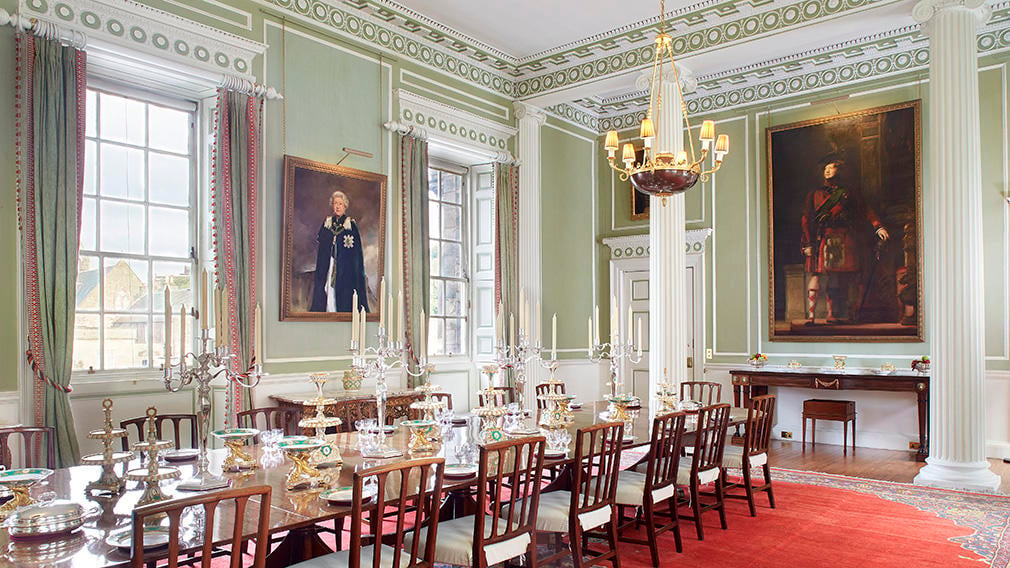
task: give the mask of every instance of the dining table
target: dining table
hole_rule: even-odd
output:
[[[97,466],[78,466],[56,470],[52,476],[32,488],[32,495],[37,498],[46,494],[85,505],[93,512],[86,524],[69,535],[51,539],[16,539],[9,536],[5,528],[0,528],[0,567],[121,568],[130,565],[130,551],[106,542],[111,533],[130,528],[133,511],[143,492],[143,482],[128,482],[125,491],[116,495],[94,495],[87,491],[87,484],[99,478],[102,470]],[[258,463],[255,468],[233,473],[221,471],[228,450],[214,449],[208,452],[211,472],[228,478],[233,488],[266,485],[272,488],[268,532],[280,541],[267,556],[267,567],[274,568],[288,566],[332,551],[319,535],[322,529],[350,515],[350,505],[335,505],[319,496],[326,487],[287,490],[286,481],[290,463],[277,448],[257,444],[249,448]],[[343,464],[323,471],[329,474],[329,487],[350,486],[355,471],[389,462],[433,455],[413,455],[408,451],[409,430],[401,425],[388,437],[388,443],[403,455],[382,460],[366,458],[361,455],[356,431],[329,435],[328,440],[339,448]],[[466,425],[449,428],[435,454],[450,463],[460,463],[460,446],[476,444],[477,428]],[[190,508],[183,515],[180,552],[200,552],[205,528],[200,508]],[[624,449],[642,451],[650,442],[651,421],[648,408],[632,409],[632,431],[625,435]],[[578,428],[609,421],[606,401],[587,403],[572,413],[573,419],[567,427],[573,438]],[[216,547],[234,546],[232,539],[234,524],[233,504],[224,501],[219,507],[213,528],[213,541]],[[161,484],[167,498],[185,497],[193,493],[178,489],[178,484],[194,474],[195,462],[167,464],[182,469],[181,479]],[[475,476],[465,479],[444,479],[443,490],[446,495],[468,495],[476,480]],[[252,538],[256,532],[255,521],[261,504],[254,499],[241,519],[244,538]],[[573,443],[564,457],[545,460],[545,467],[561,471],[572,463]],[[736,408],[729,424],[739,425],[747,416]],[[156,560],[164,551],[147,552],[146,560]],[[138,467],[136,460],[127,467]]]

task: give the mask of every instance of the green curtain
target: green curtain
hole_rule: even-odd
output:
[[[400,141],[400,165],[403,257],[402,261],[404,297],[406,316],[406,347],[408,351],[408,363],[412,373],[417,373],[419,353],[417,349],[421,335],[428,331],[422,328],[420,317],[421,311],[430,312],[429,289],[430,264],[428,248],[429,223],[428,214],[428,143],[424,140],[408,135],[402,135]],[[422,381],[421,377],[409,377],[407,386],[414,387]]]
[[[258,228],[257,189],[258,157],[261,132],[262,98],[228,90],[220,89],[217,100],[212,203],[215,233],[214,237],[218,284],[227,291],[226,321],[230,334],[230,351],[239,357],[230,364],[234,372],[247,373],[261,355],[255,351],[263,346],[254,346],[254,315],[257,302],[257,252]],[[225,412],[226,422],[230,424],[236,412],[252,406],[252,390],[230,383]]]
[[[85,76],[85,52],[52,40],[25,34],[17,34],[17,165],[21,239],[29,326],[27,358],[35,376],[35,422],[55,429],[56,456],[59,467],[77,465],[80,455],[69,397],[71,376],[83,176]]]
[[[494,163],[495,197],[496,201],[495,228],[495,310],[502,309],[506,344],[511,345],[513,339],[509,333],[509,314],[515,314],[518,327],[519,293],[518,256],[519,198],[519,165],[499,163]],[[510,370],[504,378],[506,386],[513,386],[514,380]]]

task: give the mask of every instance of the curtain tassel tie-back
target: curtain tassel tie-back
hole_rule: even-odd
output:
[[[63,386],[53,381],[48,377],[44,375],[41,368],[33,357],[30,349],[25,352],[28,364],[29,364],[36,378],[43,381],[54,389],[65,394],[69,394],[73,391],[73,387],[70,385]]]

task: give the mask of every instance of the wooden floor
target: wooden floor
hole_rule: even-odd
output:
[[[888,481],[911,482],[924,463],[914,461],[913,452],[858,448],[854,453],[850,447],[848,456],[843,454],[841,445],[819,444],[815,448],[808,443],[805,450],[800,442],[772,441],[769,453],[769,460],[772,466],[790,469],[828,473]],[[996,459],[990,461],[992,471],[1002,478],[1001,491],[1010,494],[1010,465]]]

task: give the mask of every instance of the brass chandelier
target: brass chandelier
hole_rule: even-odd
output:
[[[715,123],[711,120],[703,121],[699,138],[702,148],[700,156],[696,158],[694,141],[689,138],[690,155],[687,151],[680,151],[676,155],[668,148],[654,148],[656,135],[654,120],[660,120],[663,100],[656,83],[662,84],[665,59],[669,58],[673,71],[673,77],[679,96],[688,133],[691,129],[672,49],[672,38],[665,33],[665,0],[661,0],[660,30],[656,37],[651,81],[649,109],[641,124],[640,135],[644,143],[642,162],[636,162],[636,151],[633,143],[625,143],[622,152],[623,167],[616,165],[616,155],[619,145],[618,131],[612,130],[607,132],[604,147],[608,154],[608,161],[612,169],[620,173],[620,180],[630,180],[634,187],[645,194],[663,197],[682,192],[694,186],[699,180],[706,181],[708,176],[719,169],[729,149],[729,137],[724,133],[715,138]],[[711,150],[714,156],[714,165],[709,171],[702,168]],[[673,140],[666,140],[667,145]]]

